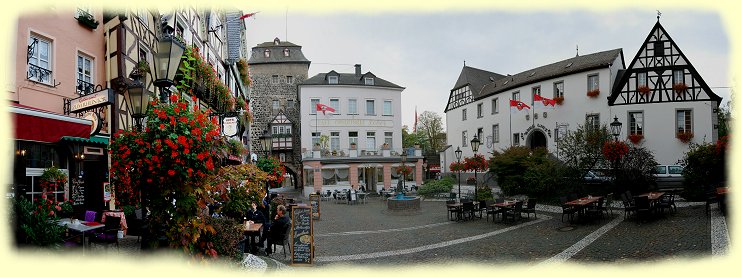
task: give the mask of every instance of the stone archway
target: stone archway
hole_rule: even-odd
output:
[[[540,130],[533,130],[529,136],[528,139],[528,144],[531,149],[534,149],[538,147],[542,147],[547,148],[547,139],[544,133]]]

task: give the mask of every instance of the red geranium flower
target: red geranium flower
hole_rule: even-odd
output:
[[[168,175],[173,176],[176,174],[175,170],[171,170],[173,169],[169,170],[168,171]]]

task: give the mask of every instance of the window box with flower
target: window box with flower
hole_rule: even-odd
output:
[[[685,83],[677,83],[672,86],[673,91],[678,94],[686,92],[686,91],[688,87]]]
[[[634,144],[639,144],[644,138],[645,137],[641,134],[633,133],[628,136],[628,139]]]
[[[593,98],[597,97],[600,93],[600,90],[598,89],[592,89],[594,90],[590,90],[587,92],[587,96]]]
[[[565,98],[562,96],[558,96],[553,99],[557,105],[562,105],[564,101]]]
[[[637,89],[638,92],[643,95],[646,95],[650,93],[650,88],[648,86],[642,85],[643,86],[638,86]]]
[[[689,143],[692,139],[694,136],[692,132],[690,131],[687,131],[683,132],[677,132],[676,136],[681,142],[685,143]]]
[[[98,21],[94,19],[93,15],[92,15],[86,11],[82,10],[83,9],[78,9],[77,13],[78,13],[77,19],[80,24],[88,27],[91,29],[96,29],[99,23]]]

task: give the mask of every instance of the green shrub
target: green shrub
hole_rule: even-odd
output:
[[[691,144],[690,149],[679,163],[684,166],[683,175],[684,179],[682,197],[688,200],[693,201],[704,200],[704,193],[719,184],[726,182],[726,171],[725,167],[726,161],[726,149],[725,144]]]
[[[22,197],[15,200],[13,206],[13,218],[16,231],[17,244],[22,245],[29,245],[45,247],[57,247],[61,245],[66,228],[57,224],[56,220],[58,219],[57,214],[53,211],[58,211],[55,204],[51,200],[41,199],[33,203]]]
[[[493,194],[491,188],[487,186],[479,186],[476,193],[475,198],[476,201],[494,199]]]
[[[644,192],[655,189],[655,176],[653,175],[653,171],[658,163],[656,161],[651,151],[642,147],[631,146],[627,154],[619,162],[615,184],[614,192],[620,193],[626,190],[626,189],[636,193]]]
[[[228,200],[224,204],[220,211],[222,215],[229,217],[240,220],[245,217],[248,211],[251,207],[251,202],[256,202],[259,206],[261,202],[257,193],[255,192],[249,192],[247,187],[243,186],[236,187],[232,187],[228,193],[227,192]]]
[[[243,255],[237,246],[242,237],[242,225],[240,224],[241,220],[235,220],[237,219],[223,217],[217,218],[208,218],[215,231],[216,234],[206,233],[206,241],[213,243],[213,248],[217,251],[220,258],[228,258],[235,261],[240,261]]]
[[[433,180],[426,183],[419,188],[417,192],[418,195],[426,197],[432,197],[438,194],[442,193],[446,193],[450,192],[453,187],[455,180],[449,177],[444,178],[439,180]]]

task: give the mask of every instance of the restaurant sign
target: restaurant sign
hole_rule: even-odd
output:
[[[106,88],[99,91],[74,99],[70,100],[70,112],[75,113],[107,105],[113,103],[114,98],[113,94],[113,90]]]
[[[225,117],[222,122],[222,126],[223,134],[228,137],[232,137],[236,135],[238,131],[238,118],[236,117]]]

